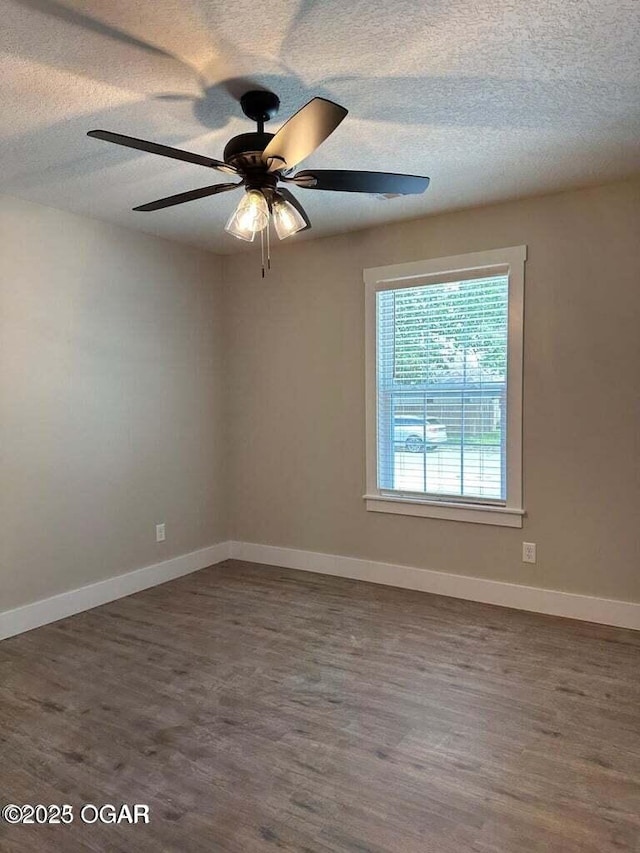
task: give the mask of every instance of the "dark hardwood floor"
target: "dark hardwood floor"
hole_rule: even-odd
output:
[[[71,826],[0,826],[0,849],[9,853],[100,851],[131,853],[268,853],[275,850],[314,853],[598,853],[640,850],[640,633],[553,618],[330,577],[231,561],[0,643],[0,787],[3,803],[70,803],[77,815]],[[77,814],[82,803],[149,803],[150,825],[82,825]]]

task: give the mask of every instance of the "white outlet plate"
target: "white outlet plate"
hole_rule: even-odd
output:
[[[536,563],[536,543],[526,542],[522,542],[522,561],[526,563]]]
[[[156,524],[156,542],[161,542],[165,541],[166,537],[165,522],[160,524]]]

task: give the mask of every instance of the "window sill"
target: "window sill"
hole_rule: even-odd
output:
[[[474,505],[452,502],[424,500],[386,495],[363,495],[367,511],[416,516],[508,527],[522,528],[523,522],[524,510],[498,506]]]

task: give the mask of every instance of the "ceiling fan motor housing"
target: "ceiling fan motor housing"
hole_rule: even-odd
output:
[[[251,168],[261,167],[265,171],[265,164],[261,157],[262,153],[275,134],[260,132],[251,132],[236,136],[229,140],[224,150],[223,158],[226,163],[234,166],[241,171]]]
[[[262,157],[262,153],[275,134],[264,133],[264,122],[274,118],[279,109],[280,103],[279,98],[274,93],[264,90],[252,90],[243,94],[240,100],[241,107],[245,115],[258,125],[256,132],[241,134],[229,140],[224,150],[223,159],[227,164],[232,165],[244,174],[249,173],[252,177],[257,178],[259,174],[266,175],[268,170]]]

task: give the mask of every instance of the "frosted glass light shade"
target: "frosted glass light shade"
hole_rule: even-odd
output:
[[[257,190],[249,190],[243,197],[229,219],[225,227],[227,232],[240,239],[247,241],[253,241],[256,233],[261,231],[266,227],[269,217],[269,210],[267,202],[263,194]]]
[[[273,220],[277,235],[281,240],[301,230],[306,227],[306,222],[296,208],[288,201],[282,198],[276,197],[273,202],[272,207]]]

